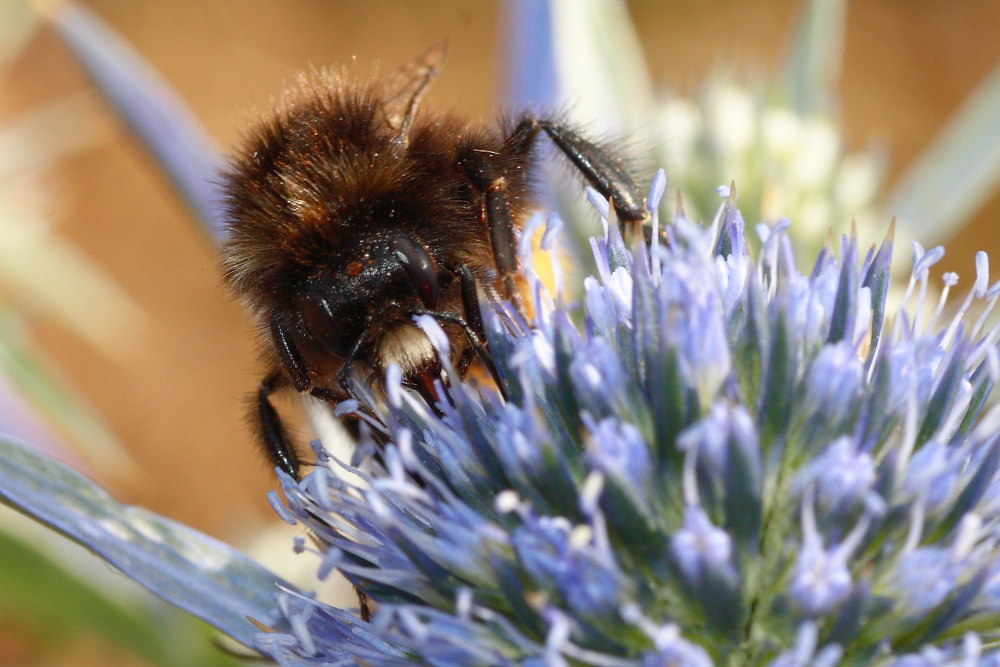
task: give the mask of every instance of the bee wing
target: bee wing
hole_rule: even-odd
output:
[[[425,53],[387,77],[385,83],[387,92],[384,105],[389,124],[398,135],[399,141],[407,144],[410,127],[420,101],[430,84],[440,71],[447,51],[447,41],[443,40],[428,49]]]

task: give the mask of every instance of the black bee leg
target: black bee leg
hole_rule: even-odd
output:
[[[370,417],[376,420],[376,416],[366,407],[364,403],[354,390],[350,380],[350,375],[354,367],[354,364],[360,353],[361,349],[369,334],[369,329],[366,328],[358,338],[345,358],[336,376],[338,384],[348,397],[357,401],[361,410]]]
[[[288,382],[286,375],[279,369],[266,376],[260,385],[256,398],[256,422],[259,428],[260,437],[265,453],[274,465],[298,480],[299,459],[281,419],[268,397],[277,390],[286,387]]]
[[[502,394],[506,398],[502,385],[499,380],[499,375],[491,356],[487,349],[484,335],[482,338],[464,318],[454,313],[431,311],[421,309],[414,311],[413,315],[428,315],[439,321],[454,324],[462,328],[471,347],[479,357],[496,382]],[[480,320],[480,330],[482,325]]]
[[[350,374],[353,369],[354,363],[359,353],[366,334],[362,334],[354,344],[342,364],[336,376],[339,385],[351,398],[360,401],[358,397],[355,393],[350,383]]]
[[[495,263],[504,298],[512,301],[519,311],[523,311],[520,295],[517,288],[518,264],[515,223],[508,202],[508,181],[503,175],[503,170],[497,162],[496,155],[468,148],[460,158],[459,163],[465,170],[475,188],[483,192],[482,215],[488,228]]]
[[[465,319],[471,329],[479,339],[484,342],[487,340],[480,307],[477,281],[468,266],[463,264],[458,270],[463,308]]]
[[[483,322],[479,299],[477,281],[467,265],[462,265],[459,269],[463,308],[467,325],[467,337],[469,328],[476,335],[481,343],[477,345],[469,335],[469,338],[477,354],[493,378],[502,395],[506,400],[507,396],[492,356],[488,349],[489,345]]]
[[[300,393],[306,393],[335,405],[354,396],[348,392],[339,393],[328,388],[314,386],[308,369],[295,343],[292,329],[273,318],[269,329],[282,367],[269,374],[262,382],[257,393],[255,403],[256,419],[263,448],[271,462],[293,477],[299,480],[300,461],[288,432],[269,398],[271,394],[281,389],[293,389]]]
[[[612,152],[585,137],[572,127],[561,122],[536,118],[529,115],[521,118],[508,139],[508,147],[517,155],[527,155],[538,132],[542,130],[583,176],[587,182],[604,197],[612,200],[623,230],[627,224],[633,233],[642,230],[647,238],[651,231],[648,224],[650,217],[645,205],[644,193],[629,174],[620,160],[615,157]]]
[[[300,392],[306,392],[312,390],[312,384],[308,370],[294,342],[291,328],[272,317],[269,330],[282,367],[272,372],[262,381],[257,393],[255,402],[256,420],[259,430],[260,440],[266,454],[273,464],[297,479],[300,461],[285,427],[269,398],[271,394],[280,389],[292,388]]]
[[[440,378],[440,367],[434,366],[434,367],[426,368],[415,377],[402,382],[403,386],[416,391],[438,418],[444,417],[444,414],[437,404],[441,400],[447,397],[446,391],[443,396],[439,394],[435,385],[435,381]]]
[[[339,403],[350,398],[350,396],[336,392],[333,390],[326,387],[315,387],[308,392],[310,395],[327,403],[332,407],[335,407]]]
[[[503,292],[504,297],[512,302],[518,310],[523,312],[523,306],[517,285],[518,269],[517,246],[514,221],[510,211],[505,191],[506,185],[505,179],[499,177],[488,185],[485,194],[485,212],[495,261]]]
[[[271,320],[270,331],[276,350],[289,379],[296,391],[303,392],[309,391],[312,387],[312,383],[308,369],[298,349],[295,344],[289,327],[280,322],[276,318]]]
[[[359,604],[359,614],[362,621],[370,622],[372,617],[368,596],[362,589],[355,585],[355,592],[357,596]]]

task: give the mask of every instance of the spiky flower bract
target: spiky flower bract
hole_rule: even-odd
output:
[[[322,575],[337,567],[378,605],[370,626],[310,598],[290,594],[281,599],[292,633],[259,635],[259,649],[280,661],[460,664],[708,665],[713,664],[953,664],[1000,659],[989,651],[1000,626],[1000,570],[996,555],[1000,514],[998,412],[981,415],[998,371],[997,330],[965,317],[973,301],[994,305],[1000,288],[988,288],[984,254],[970,295],[953,319],[922,315],[920,297],[938,253],[918,250],[907,297],[898,309],[886,309],[892,238],[864,253],[854,238],[843,238],[838,255],[824,250],[807,274],[799,271],[784,225],[760,228],[761,256],[750,257],[734,192],[707,229],[677,216],[651,246],[625,247],[613,219],[592,246],[600,270],[585,282],[581,318],[527,272],[534,313],[530,323],[504,304],[485,312],[490,343],[507,401],[446,369],[451,381],[437,415],[390,371],[384,391],[362,396],[374,413],[362,451],[379,453],[358,470],[327,458],[300,483],[284,477],[285,518],[307,525],[323,558]],[[419,322],[446,360],[447,339],[433,320]],[[653,211],[665,184],[659,174],[650,195]],[[551,217],[543,247],[549,248],[559,222]],[[361,475],[351,483],[335,473],[343,467]]]

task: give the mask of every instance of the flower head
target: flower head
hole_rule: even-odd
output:
[[[585,280],[580,323],[561,290],[552,295],[530,274],[533,316],[528,322],[504,303],[483,313],[506,401],[447,367],[450,384],[436,412],[400,385],[399,373],[389,372],[384,393],[358,388],[378,419],[367,424],[363,450],[380,454],[364,463],[360,484],[333,475],[343,464],[332,460],[299,482],[283,479],[289,513],[313,532],[325,553],[324,568],[336,567],[379,605],[370,626],[297,594],[284,597],[293,633],[260,637],[258,649],[281,660],[338,660],[352,646],[371,664],[392,664],[405,656],[443,664],[709,664],[738,659],[755,664],[887,660],[932,660],[931,656],[988,655],[983,645],[997,633],[997,470],[1000,447],[994,412],[977,424],[997,373],[996,330],[963,320],[976,301],[992,306],[997,290],[985,289],[985,268],[958,316],[944,323],[886,307],[891,239],[863,254],[853,238],[844,238],[838,255],[824,250],[810,271],[800,273],[783,225],[761,229],[761,255],[751,258],[734,194],[727,191],[714,225],[704,229],[679,216],[663,229],[668,243],[626,249],[613,221],[593,244],[598,274]],[[909,297],[923,298],[928,252],[916,260]],[[433,319],[418,322],[441,352],[448,342]],[[662,190],[662,173],[653,187],[652,211]]]

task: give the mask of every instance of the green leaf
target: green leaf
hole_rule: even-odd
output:
[[[69,435],[73,444],[78,445],[87,459],[99,466],[113,466],[117,469],[129,469],[134,465],[127,452],[82,395],[70,388],[68,382],[54,365],[46,359],[18,344],[19,337],[14,329],[19,323],[5,313],[0,312],[0,373],[9,379],[11,384],[56,427],[63,433]]]
[[[994,193],[1000,174],[1000,92],[1000,67],[997,67],[951,118],[930,147],[921,154],[902,177],[886,200],[884,210],[898,219],[908,236],[919,239],[926,245],[948,237]]]
[[[202,666],[238,664],[210,643],[210,638],[202,625],[191,618],[177,614],[176,619],[165,615],[155,606],[124,605],[63,569],[32,546],[9,535],[0,533],[0,550],[3,566],[0,570],[0,615],[17,623],[44,641],[44,645],[57,651],[70,639],[82,633],[96,634],[110,644],[116,645],[155,665],[174,666],[197,663]]]
[[[847,7],[845,0],[809,0],[802,8],[785,64],[785,76],[790,106],[801,115],[829,114],[833,109],[837,83],[840,75]]]
[[[38,24],[34,13],[26,2],[15,0],[8,0],[0,3],[0,68],[5,67],[19,55],[23,48],[34,34]]]

